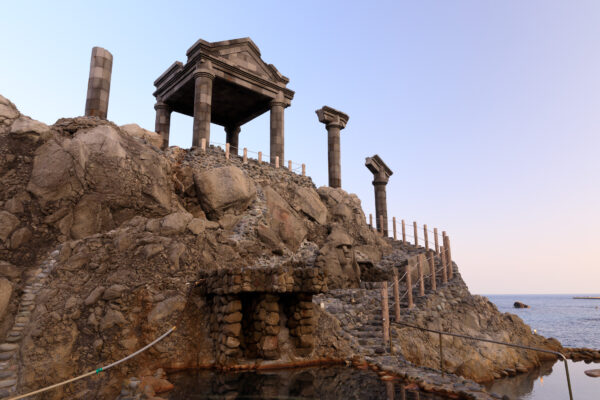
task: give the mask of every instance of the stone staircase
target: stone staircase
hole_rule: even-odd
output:
[[[41,263],[40,266],[33,276],[27,281],[22,291],[23,293],[20,299],[17,312],[13,326],[6,336],[3,343],[0,344],[0,399],[15,395],[17,390],[19,371],[19,357],[20,343],[27,331],[32,313],[35,307],[35,303],[36,295],[46,282],[48,276],[54,268],[59,253],[56,249],[50,256]]]

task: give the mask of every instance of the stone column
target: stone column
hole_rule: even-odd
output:
[[[278,155],[280,165],[283,165],[284,161],[284,109],[287,105],[284,100],[283,93],[279,92],[275,99],[271,101],[270,122],[270,163],[274,165],[275,163],[275,159]]]
[[[226,135],[226,143],[229,143],[231,147],[230,151],[234,154],[238,155],[239,139],[239,134],[241,130],[242,129],[238,126],[232,126],[234,127],[229,126],[231,127],[225,127]]]
[[[210,129],[211,115],[212,93],[213,80],[215,76],[210,61],[207,61],[200,64],[194,72],[195,85],[194,102],[194,109],[193,134],[192,147],[199,147],[201,143],[201,139],[205,137],[207,146],[210,144]]]
[[[367,157],[365,165],[374,175],[373,183],[375,191],[376,221],[377,225],[377,229],[379,232],[383,232],[384,236],[388,236],[387,206],[386,193],[386,186],[390,177],[393,173],[381,159],[378,155],[371,157]],[[383,222],[383,226],[381,226],[381,221]]]
[[[346,114],[324,105],[322,108],[316,111],[320,122],[326,124],[326,128],[328,132],[328,158],[329,180],[329,186],[335,188],[340,188],[341,186],[340,133],[345,127],[349,118]]]
[[[159,100],[154,107],[156,111],[155,131],[162,136],[163,142],[161,148],[162,150],[168,148],[169,142],[170,124],[171,110],[169,106],[165,103]]]
[[[111,78],[113,58],[112,54],[106,50],[100,47],[93,47],[92,51],[86,103],[85,110],[85,116],[92,117],[98,117],[102,119],[106,119],[108,106]]]

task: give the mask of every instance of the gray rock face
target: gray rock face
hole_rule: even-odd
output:
[[[256,196],[256,189],[254,183],[243,171],[236,167],[230,166],[214,169],[194,174],[194,180],[198,198],[203,209],[211,219],[217,219],[227,211],[238,213],[246,209]]]

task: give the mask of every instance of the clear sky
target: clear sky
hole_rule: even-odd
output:
[[[342,187],[360,196],[366,213],[374,212],[372,176],[364,165],[364,158],[378,153],[394,172],[387,187],[388,215],[445,230],[451,235],[453,256],[473,293],[600,293],[600,1],[511,0],[495,1],[471,0],[407,1],[286,1],[92,1],[4,1],[0,10],[0,93],[13,101],[23,113],[50,124],[62,116],[83,115],[92,46],[102,46],[114,54],[114,61],[108,118],[118,124],[135,123],[154,130],[153,81],[175,60],[185,61],[185,51],[199,38],[216,41],[249,36],[259,46],[263,58],[291,79],[288,87],[297,91],[291,107],[285,110],[286,158],[305,164],[317,186],[327,185],[327,143],[325,126],[319,123],[314,111],[325,104],[350,114],[350,120],[342,135]],[[269,152],[269,113],[242,127],[239,146]],[[170,143],[184,147],[191,146],[192,118],[173,114]],[[226,135],[221,127],[213,125],[210,139],[223,142]]]

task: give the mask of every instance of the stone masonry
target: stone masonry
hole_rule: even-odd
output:
[[[297,356],[309,356],[314,346],[314,315],[312,298],[314,294],[328,291],[325,273],[319,268],[290,267],[251,267],[223,269],[202,273],[198,285],[199,292],[207,297],[212,310],[211,319],[211,332],[215,349],[217,362],[223,365],[237,361],[243,357],[250,359],[260,358],[271,360],[280,358],[279,334],[284,320],[295,349]]]
[[[368,169],[373,173],[374,177],[373,183],[375,191],[376,221],[378,231],[381,232],[388,237],[387,207],[386,192],[386,186],[390,177],[393,173],[378,155],[374,155],[373,157],[367,157],[365,163]],[[381,218],[383,221],[383,226],[381,226]]]
[[[324,105],[322,108],[316,111],[320,122],[326,124],[326,128],[328,133],[328,157],[329,179],[329,186],[335,188],[341,188],[341,168],[340,131],[345,128],[346,125],[349,118],[347,114]]]
[[[250,38],[238,39],[211,43],[200,39],[188,50],[186,63],[175,62],[154,82],[156,89],[154,95],[157,101],[155,108],[157,112],[157,132],[162,135],[166,147],[168,146],[169,130],[169,119],[166,115],[173,111],[194,117],[192,147],[200,146],[203,138],[210,144],[210,123],[225,127],[228,141],[236,153],[239,146],[238,136],[242,125],[268,111],[271,113],[270,140],[270,160],[273,165],[277,156],[281,166],[284,161],[284,109],[290,105],[295,92],[287,88],[288,78],[284,76],[271,64],[266,64],[261,58],[259,49]]]
[[[100,47],[94,47],[92,50],[87,96],[85,110],[85,116],[98,117],[106,120],[108,107],[111,78],[113,59],[112,54],[106,50]]]

